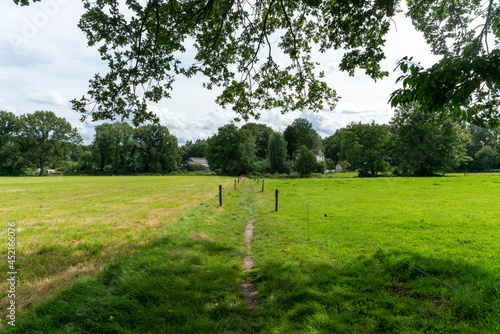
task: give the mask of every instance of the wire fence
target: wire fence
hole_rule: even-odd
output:
[[[310,238],[310,226],[311,216],[315,219],[322,218],[330,221],[340,226],[376,248],[389,254],[398,261],[445,286],[451,290],[487,307],[493,311],[500,315],[500,310],[496,308],[492,305],[477,298],[459,289],[427,272],[392,253],[385,250],[378,244],[344,224],[327,213],[317,210],[315,211],[311,201],[306,201],[307,218],[306,216],[308,239]],[[220,186],[218,195],[219,197],[219,205],[222,205],[222,195],[230,193],[237,188],[240,183],[246,176],[241,176],[234,180],[234,185],[229,184],[224,187]],[[82,273],[77,273],[36,298],[38,300],[65,286],[70,282],[76,279]],[[268,191],[275,193],[275,199],[260,198],[262,200],[269,203],[274,203],[277,211],[278,211],[278,194],[281,193],[277,188],[273,191]],[[262,181],[262,188],[261,192],[265,192],[264,179],[255,178],[257,179],[250,179],[258,184]],[[32,299],[23,303],[19,304],[21,308],[33,302]],[[9,314],[7,313],[0,315],[0,318],[3,319]]]
[[[418,267],[399,257],[395,254],[383,249],[380,245],[376,243],[344,224],[325,213],[318,210],[319,217],[329,220],[355,235],[380,251],[384,251],[389,254],[395,259],[413,269],[445,286],[451,290],[487,307],[493,311],[500,315],[500,310],[496,308],[492,305],[477,298],[438,278]],[[306,216],[308,241],[310,238],[310,226],[311,214],[310,210],[314,207],[310,201],[306,201]],[[277,196],[275,200],[264,198],[260,199],[266,202],[276,202],[276,206],[278,201]],[[258,184],[260,179],[255,179]],[[281,192],[276,189],[276,193],[280,193]],[[397,248],[394,245],[393,248]]]
[[[347,231],[348,231],[370,244],[380,251],[384,251],[389,254],[395,259],[426,276],[436,281],[450,289],[466,297],[487,307],[493,311],[500,315],[500,310],[496,308],[492,305],[477,298],[440,279],[427,272],[403,259],[395,254],[384,249],[378,244],[344,224],[342,224],[339,220],[334,218],[323,212],[317,211],[317,214],[321,217],[330,221],[340,226]],[[314,207],[311,203],[311,201],[306,201],[307,210],[307,214],[306,221],[307,219],[308,240],[309,238],[309,226],[311,218],[310,217],[310,210],[312,211]],[[393,246],[394,249],[398,247]]]

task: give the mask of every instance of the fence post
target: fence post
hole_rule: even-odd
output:
[[[278,211],[278,196],[279,192],[277,188],[275,192],[275,211]]]
[[[222,206],[222,185],[219,185],[219,201],[221,208]]]
[[[236,182],[237,182],[235,178],[234,183],[234,189],[236,189]]]
[[[311,202],[307,201],[307,220],[308,236],[308,240],[310,240],[310,229],[309,224],[310,226],[309,221],[309,207],[310,203]]]
[[[262,192],[264,192],[264,181],[266,180],[263,180],[262,183]]]

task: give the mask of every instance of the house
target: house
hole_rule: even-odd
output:
[[[54,169],[45,169],[44,172],[44,174],[53,174],[58,172]],[[37,169],[35,173],[39,174],[40,173],[40,169],[41,168]]]
[[[196,158],[192,157],[194,158],[189,158],[182,163],[183,164],[189,164],[189,165],[193,164],[197,165],[201,165],[207,169],[205,170],[209,170],[209,166],[207,160],[204,158]]]
[[[325,161],[325,156],[322,150],[311,150],[315,156],[317,162],[320,163],[324,163]]]
[[[343,171],[343,167],[342,166],[340,163],[340,161],[335,167],[335,172],[339,172]]]

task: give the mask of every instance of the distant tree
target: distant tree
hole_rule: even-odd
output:
[[[24,165],[24,161],[19,148],[19,144],[17,138],[20,128],[20,120],[12,113],[4,111],[0,111],[0,174],[10,174],[19,173]]]
[[[83,172],[93,172],[96,166],[93,155],[92,150],[92,145],[75,145],[71,150],[70,155],[71,161],[75,162],[74,169]]]
[[[289,157],[292,161],[296,158],[301,146],[304,145],[310,150],[318,150],[322,148],[321,140],[318,134],[314,129],[311,122],[306,119],[302,118],[296,118],[285,130],[283,134],[284,138],[287,143],[287,152]]]
[[[313,153],[304,145],[302,145],[298,156],[295,162],[295,168],[298,173],[304,176],[309,175],[317,170],[318,167],[316,159]]]
[[[500,145],[500,129],[498,128],[480,127],[472,125],[467,125],[467,131],[470,140],[467,144],[467,151],[468,155],[473,156],[483,147],[486,146],[495,147]]]
[[[391,131],[394,137],[395,144],[395,160],[398,164],[400,170],[404,173],[421,176],[429,176],[433,175],[436,169],[444,169],[455,168],[463,161],[467,159],[465,144],[466,144],[466,138],[461,127],[457,124],[448,119],[444,119],[438,115],[426,113],[420,106],[414,104],[400,107],[395,110],[395,114],[391,122]]]
[[[333,171],[331,170],[335,170],[335,169],[337,162],[334,161],[334,160],[327,158],[325,158],[325,166],[326,170]]]
[[[466,128],[466,132],[468,136],[466,144],[467,156],[475,158],[471,161],[467,161],[461,165],[461,169],[480,171],[484,171],[485,169],[496,168],[500,168],[495,162],[496,161],[493,155],[495,152],[500,153],[500,129],[494,129],[487,127],[479,127],[469,124]],[[489,147],[480,154],[477,154],[485,147]],[[486,157],[491,156],[491,159]]]
[[[255,145],[252,138],[246,136],[244,132],[239,129],[233,124],[228,124],[218,129],[218,133],[208,139],[208,145],[206,153],[206,158],[212,170],[220,169],[225,173],[232,175],[251,172],[251,167],[256,160],[255,153]]]
[[[248,135],[253,137],[255,145],[255,151],[256,157],[260,160],[266,159],[268,151],[268,147],[270,136],[274,133],[273,129],[263,124],[251,123],[247,123],[241,127],[241,130],[245,132]]]
[[[47,164],[63,157],[69,153],[70,145],[79,144],[82,140],[76,128],[73,128],[70,123],[63,118],[57,117],[52,111],[36,111],[35,113],[23,115],[21,117],[20,137],[22,149],[25,155],[29,161],[36,162],[40,169],[40,176],[44,173]]]
[[[183,151],[182,159],[185,160],[191,157],[201,158],[205,158],[206,156],[206,152],[208,145],[207,141],[198,139],[195,143],[190,142],[188,141],[182,148],[184,152]]]
[[[347,160],[351,165],[352,169],[358,170],[360,176],[377,176],[378,174],[387,170],[389,166],[389,157],[387,147],[389,140],[389,131],[387,125],[379,125],[373,122],[369,124],[355,123],[353,122],[347,126],[342,133],[341,144],[341,152],[342,160]]]
[[[178,151],[177,139],[169,133],[167,127],[161,125],[152,124],[146,125],[134,129],[134,136],[138,149],[139,169],[143,172],[151,172],[155,173],[164,172],[170,172],[176,169],[181,157]]]
[[[137,145],[133,137],[134,130],[129,124],[122,122],[106,123],[96,126],[93,144],[93,151],[95,160],[101,171],[105,171],[109,170],[116,173],[125,173],[135,171],[138,167],[136,154],[137,150]]]
[[[492,147],[488,145],[484,145],[474,156],[474,166],[476,170],[483,171],[494,168],[500,167],[500,153]]]
[[[335,133],[335,134],[332,135],[328,137],[323,140],[323,144],[325,157],[332,160],[337,164],[339,160],[339,156],[341,152],[341,138],[343,129],[337,129]]]
[[[287,159],[287,144],[283,137],[280,133],[276,132],[270,135],[268,146],[268,154],[267,154],[270,165],[271,171],[273,173],[282,173],[289,172],[288,167],[286,163]]]
[[[254,172],[258,166],[257,162],[257,158],[255,154],[256,148],[255,143],[252,139],[248,137],[244,137],[244,139],[238,146],[238,169],[240,172],[247,173]]]
[[[340,164],[343,170],[346,171],[350,169],[351,168],[351,164],[348,161],[344,160],[345,161],[341,161]]]

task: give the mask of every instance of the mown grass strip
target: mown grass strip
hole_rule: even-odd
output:
[[[133,255],[118,256],[107,263],[105,271],[98,277],[88,277],[81,279],[49,301],[45,302],[34,311],[17,321],[16,327],[4,326],[5,333],[197,333],[250,332],[252,324],[248,322],[250,311],[243,301],[239,286],[243,278],[241,262],[247,251],[243,236],[249,217],[253,217],[252,193],[236,191],[224,192],[224,207],[219,207],[215,197],[190,211],[178,221],[169,225],[164,235]]]

